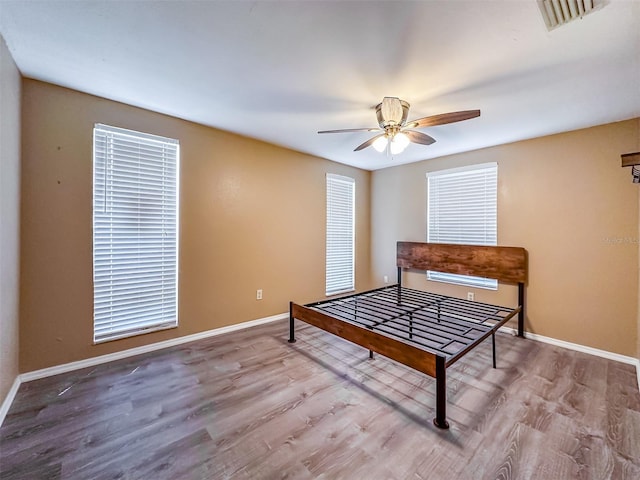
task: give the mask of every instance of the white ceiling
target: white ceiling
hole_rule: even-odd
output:
[[[369,170],[640,116],[640,0],[610,0],[603,8],[551,32],[547,30],[535,0],[457,1],[224,1],[0,1],[0,30],[22,75],[255,138]],[[397,96],[411,103],[410,119],[457,110],[482,109],[481,118],[421,130],[438,139],[432,146],[412,145],[393,159],[370,148],[357,153],[352,150],[372,135],[366,132],[318,136],[317,130],[377,126],[374,107],[385,96]]]

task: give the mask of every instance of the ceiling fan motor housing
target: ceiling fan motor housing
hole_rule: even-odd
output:
[[[382,102],[376,106],[376,114],[379,126],[384,129],[393,126],[400,126],[404,125],[407,119],[410,105],[409,103],[396,97],[384,97]]]

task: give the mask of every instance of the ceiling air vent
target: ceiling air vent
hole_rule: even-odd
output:
[[[605,6],[608,0],[538,0],[539,7],[548,30],[552,30],[558,27],[580,18]]]

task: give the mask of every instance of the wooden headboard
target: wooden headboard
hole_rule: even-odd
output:
[[[527,256],[525,248],[517,247],[485,246],[410,242],[397,242],[397,268],[421,270],[431,270],[440,272],[483,277],[497,280],[502,283],[519,284],[527,283]]]

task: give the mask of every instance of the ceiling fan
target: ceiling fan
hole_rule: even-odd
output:
[[[433,137],[412,129],[441,125],[466,120],[480,116],[480,110],[470,110],[446,113],[425,117],[407,122],[409,103],[396,97],[384,97],[382,102],[376,106],[376,116],[380,127],[331,130],[318,131],[319,134],[332,133],[344,133],[365,131],[382,132],[355,148],[354,151],[360,151],[372,145],[378,152],[383,152],[389,146],[391,154],[400,154],[411,142],[424,145],[430,145],[436,141]]]

